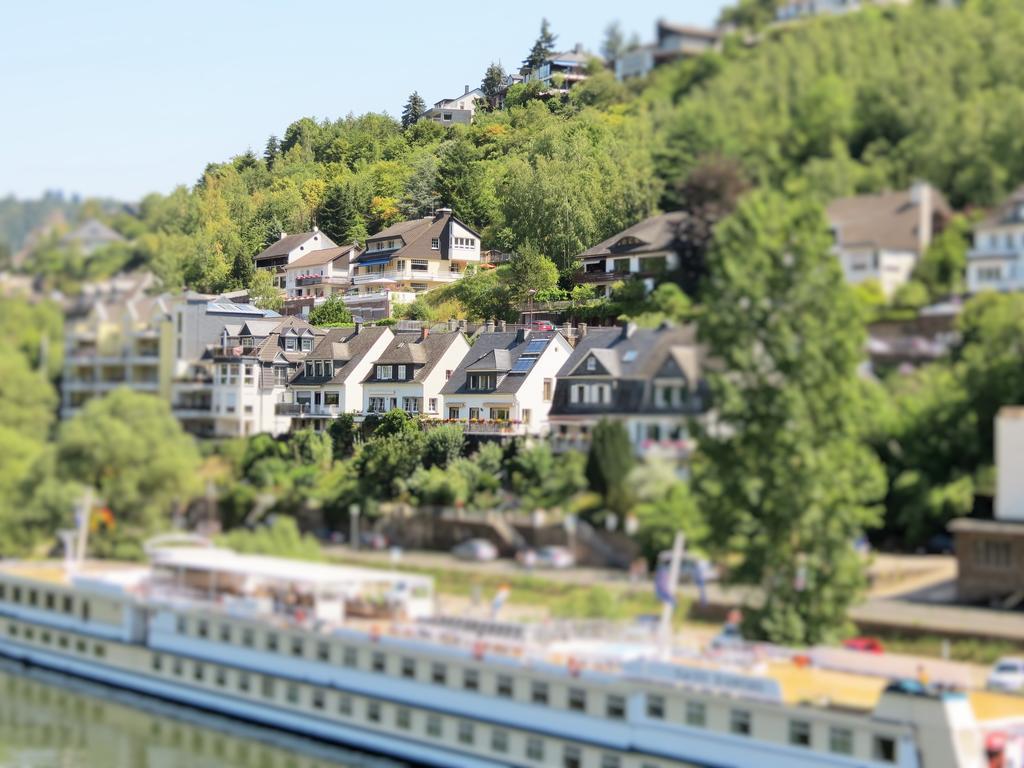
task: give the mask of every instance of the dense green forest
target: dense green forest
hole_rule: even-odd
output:
[[[119,391],[64,424],[54,423],[61,323],[53,308],[8,302],[0,313],[13,374],[0,381],[0,475],[7,514],[0,529],[2,552],[44,551],[83,482],[107,496],[119,525],[95,537],[101,551],[132,555],[140,537],[195,498],[211,493],[229,527],[279,511],[311,524],[339,525],[352,502],[372,512],[388,501],[484,509],[506,502],[578,512],[599,523],[608,512],[638,515],[644,551],[654,554],[683,526],[693,544],[742,558],[736,573],[775,592],[779,598],[753,617],[756,634],[789,641],[816,641],[842,631],[844,608],[863,588],[863,570],[848,545],[864,529],[878,541],[913,550],[992,488],[992,419],[1001,404],[1024,402],[1024,298],[1004,295],[974,297],[959,320],[962,340],[949,359],[880,381],[858,373],[869,297],[844,285],[829,248],[821,205],[833,196],[932,181],[967,215],[933,245],[914,278],[926,300],[958,290],[971,209],[991,205],[1024,179],[1024,50],[1024,7],[1017,2],[968,2],[961,8],[879,8],[726,38],[723,51],[658,70],[647,81],[623,84],[598,67],[564,99],[542,99],[536,88],[515,86],[501,110],[484,111],[471,126],[450,128],[375,114],[294,122],[264,147],[206,167],[194,185],[143,199],[138,214],[110,220],[131,241],[85,262],[43,243],[28,267],[61,288],[125,264],[148,265],[168,287],[214,291],[253,285],[252,256],[280,234],[318,226],[339,242],[359,240],[391,222],[445,205],[482,232],[485,246],[517,252],[511,265],[463,279],[410,308],[419,316],[513,317],[525,289],[572,301],[578,316],[698,319],[702,338],[727,367],[711,373],[716,405],[740,438],[704,435],[689,485],[658,464],[633,466],[614,427],[603,431],[590,455],[553,455],[546,446],[470,449],[455,427],[425,431],[398,414],[361,426],[340,418],[328,436],[302,432],[280,442],[264,436],[196,449],[160,401]],[[678,207],[693,213],[686,246],[697,275],[675,275],[648,298],[628,284],[600,307],[585,291],[568,291],[576,254],[649,213]],[[793,594],[795,567],[817,574],[800,594]]]

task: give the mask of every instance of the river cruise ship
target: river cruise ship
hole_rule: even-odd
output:
[[[111,562],[0,562],[0,655],[187,705],[420,764],[456,768],[560,766],[566,768],[664,768],[688,766],[783,768],[979,768],[992,765],[1021,766],[1016,746],[1024,729],[1024,697],[959,688],[938,674],[928,683],[895,681],[884,657],[829,651],[799,653],[775,647],[738,645],[715,650],[684,647],[676,637],[665,644],[649,628],[591,623],[519,623],[436,614],[432,579],[412,574],[297,562],[194,545],[151,549],[149,565]]]

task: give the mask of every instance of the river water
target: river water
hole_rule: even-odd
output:
[[[401,768],[399,763],[240,723],[231,720],[42,671],[4,663],[0,665],[0,768]]]

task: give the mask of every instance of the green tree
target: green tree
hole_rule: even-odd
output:
[[[411,164],[411,173],[405,185],[404,192],[400,205],[402,213],[408,218],[418,218],[433,213],[438,206],[439,195],[437,191],[438,175],[438,163],[433,154],[423,154]]]
[[[356,191],[352,183],[347,181],[336,181],[327,187],[321,206],[317,214],[318,224],[327,236],[339,243],[365,242],[365,235],[361,238],[352,236],[353,230],[360,215],[359,209],[356,199]]]
[[[444,143],[439,150],[439,159],[436,177],[437,191],[441,203],[453,209],[458,216],[473,226],[480,226],[487,223],[484,219],[484,207],[482,202],[484,179],[472,142],[464,135]]]
[[[547,58],[554,52],[554,47],[557,37],[551,31],[548,19],[542,19],[540,32],[528,55],[522,64],[520,72],[525,75],[542,65]]]
[[[317,561],[324,559],[320,545],[313,536],[301,532],[294,518],[283,515],[275,515],[269,525],[262,525],[252,529],[235,529],[219,537],[218,544],[241,553],[266,555],[301,560]]]
[[[334,327],[347,325],[353,322],[352,316],[340,294],[333,294],[322,303],[313,307],[309,313],[308,322],[313,325],[321,327]]]
[[[275,162],[276,162],[279,154],[279,142],[276,136],[272,135],[267,140],[263,156],[266,166],[269,170],[273,170]]]
[[[418,122],[426,110],[426,104],[416,90],[409,97],[402,110],[401,121],[402,128],[405,129]]]
[[[957,215],[949,223],[946,228],[933,239],[914,271],[914,279],[925,286],[932,301],[936,301],[949,296],[963,293],[965,286],[964,281],[967,265],[966,255],[968,250],[971,224],[965,216]]]
[[[586,463],[586,475],[592,490],[602,495],[606,507],[616,513],[624,515],[632,507],[633,495],[627,479],[635,463],[633,447],[626,430],[621,422],[603,419],[593,428],[591,444]]]
[[[329,467],[333,458],[333,445],[331,437],[327,432],[321,432],[311,429],[303,429],[293,432],[289,437],[288,444],[291,451],[293,460],[298,463],[312,465],[325,469]]]
[[[700,551],[708,533],[708,527],[687,484],[681,481],[676,481],[668,487],[663,495],[638,504],[633,510],[637,519],[637,532],[633,537],[650,563],[654,564],[660,552],[671,549],[677,532],[685,533],[687,550]]]
[[[255,263],[253,258],[247,253],[243,251],[239,251],[234,258],[231,277],[235,286],[240,287],[246,287],[251,286],[255,273]]]
[[[248,290],[250,303],[257,307],[267,310],[279,311],[283,306],[284,301],[279,288],[275,285],[272,273],[267,270],[261,269],[255,271],[249,284]]]
[[[528,243],[513,256],[508,264],[499,267],[499,276],[507,287],[508,294],[513,304],[520,305],[526,301],[531,291],[535,293],[541,293],[557,288],[559,275],[557,267],[553,261],[544,255],[532,245],[533,244]]]
[[[486,71],[482,80],[481,89],[489,109],[495,109],[498,105],[507,76],[505,70],[499,63],[491,62]]]
[[[426,433],[424,453],[424,465],[428,468],[435,466],[444,469],[451,463],[462,456],[465,446],[465,438],[462,428],[457,425],[443,425],[431,428]]]
[[[626,51],[626,43],[620,22],[614,21],[605,28],[605,36],[600,49],[601,54],[606,61],[613,63]]]
[[[114,514],[115,528],[97,540],[92,550],[104,553],[139,553],[143,539],[169,524],[169,515],[176,504],[186,504],[198,490],[199,455],[193,438],[184,432],[165,401],[148,394],[118,388],[102,398],[89,401],[73,418],[61,424],[56,445],[58,474],[67,479],[93,487]]]
[[[350,457],[354,452],[358,435],[354,417],[352,413],[343,413],[332,421],[328,429],[328,433],[332,441],[334,459],[339,460]]]
[[[29,438],[43,438],[47,436],[53,423],[59,397],[44,371],[34,370],[25,356],[5,343],[0,346],[0,353],[5,361],[4,375],[0,377],[0,427],[11,429]]]
[[[739,557],[731,578],[760,585],[764,604],[747,607],[745,619],[749,633],[782,643],[813,644],[833,639],[847,627],[847,610],[865,586],[865,567],[853,545],[859,534],[880,521],[875,505],[884,495],[884,478],[879,463],[859,439],[860,391],[856,372],[865,339],[853,299],[831,250],[822,208],[804,199],[790,199],[771,191],[757,191],[744,198],[733,215],[718,224],[704,293],[706,310],[700,329],[701,339],[721,364],[708,374],[716,409],[715,429],[698,429],[700,453],[694,465],[695,492],[717,546]]]

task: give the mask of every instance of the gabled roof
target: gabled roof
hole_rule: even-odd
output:
[[[269,319],[262,318],[249,320],[240,326],[239,335],[257,337],[267,337],[277,329],[281,323],[281,319]]]
[[[333,328],[322,331],[324,337],[304,359],[309,360],[330,360],[334,362],[334,375],[328,382],[321,378],[307,378],[302,367],[292,380],[291,384],[344,384],[354,369],[381,337],[392,333],[391,329],[383,326],[370,326],[357,329],[353,327]]]
[[[509,349],[492,349],[472,361],[466,368],[467,371],[484,372],[506,372],[512,368],[512,357]]]
[[[288,269],[292,269],[319,266],[341,259],[346,267],[351,258],[361,253],[357,245],[352,244],[343,246],[335,246],[311,252],[288,264]]]
[[[442,390],[442,394],[514,394],[520,389],[527,378],[528,370],[520,372],[515,371],[516,365],[533,342],[542,341],[546,342],[542,349],[533,353],[539,358],[558,343],[555,337],[561,337],[559,333],[522,334],[518,332],[486,332],[479,335],[471,348]],[[469,372],[487,372],[498,371],[497,388],[488,391],[470,390],[466,387]]]
[[[480,239],[479,234],[455,216],[450,210],[443,209],[431,216],[396,223],[367,239],[367,250],[360,254],[358,258],[352,261],[355,265],[380,259],[403,258],[441,258],[444,251],[443,234],[446,228],[453,221]],[[383,251],[370,251],[368,246],[378,240],[400,239],[402,243],[397,249]],[[442,250],[433,249],[430,244],[434,238],[441,240]]]
[[[919,227],[919,203],[914,200],[914,187],[906,190],[841,198],[833,201],[827,207],[827,216],[836,233],[838,246],[847,248],[859,246],[898,251],[918,251],[921,247]],[[953,211],[939,190],[929,187],[933,213],[943,217],[949,217]]]
[[[685,212],[677,211],[652,216],[610,237],[580,254],[580,258],[602,257],[673,250],[676,246],[678,226],[686,216]]]
[[[126,240],[121,234],[102,222],[94,218],[90,218],[60,238],[62,243],[88,242],[94,244],[99,244],[117,242],[122,242]]]
[[[399,332],[374,364],[391,365],[414,365],[413,376],[407,381],[422,381],[434,370],[446,352],[462,335],[460,331],[450,331],[446,332],[432,332],[424,339],[421,332]],[[376,381],[376,368],[373,368],[365,381]]]
[[[976,225],[975,229],[983,229],[1024,223],[1024,184],[1012,193],[996,208],[992,212]]]
[[[657,23],[658,30],[685,36],[702,38],[712,41],[716,41],[722,37],[722,33],[716,29],[699,27],[671,22],[664,20],[659,20]]]
[[[337,245],[320,230],[283,236],[254,257],[257,260],[282,256],[286,256],[292,251],[318,236],[317,249],[333,247]]]

